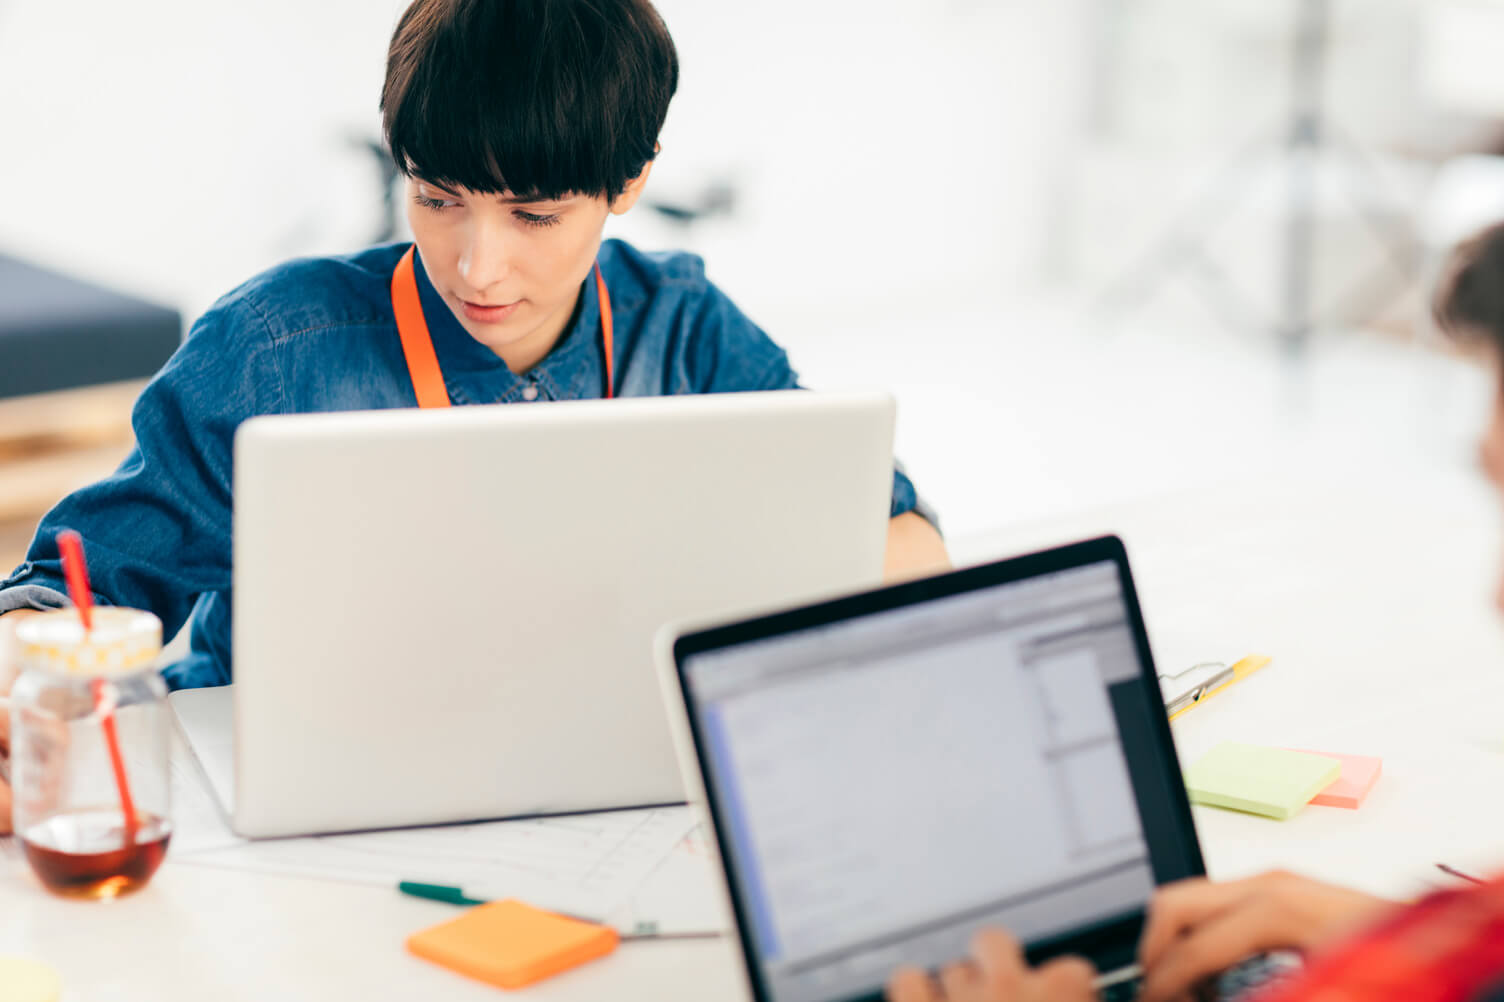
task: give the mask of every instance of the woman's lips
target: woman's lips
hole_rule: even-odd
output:
[[[462,308],[466,316],[474,322],[483,323],[498,323],[507,319],[516,309],[520,305],[521,300],[506,305],[481,305],[462,300]]]

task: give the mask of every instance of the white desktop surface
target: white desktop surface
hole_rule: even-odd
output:
[[[1288,823],[1198,807],[1195,816],[1211,874],[1228,879],[1279,866],[1381,893],[1404,895],[1438,884],[1434,862],[1484,869],[1492,857],[1504,865],[1504,800],[1478,791],[1504,789],[1504,631],[1491,604],[1498,562],[1500,509],[1478,481],[1459,475],[1409,485],[1334,475],[1324,487],[1307,478],[1221,486],[952,541],[957,562],[973,562],[1111,529],[1126,538],[1160,671],[1257,652],[1274,656],[1270,666],[1185,715],[1173,727],[1183,762],[1225,739],[1383,756],[1384,774],[1360,811],[1309,807]],[[65,1000],[107,1000],[498,999],[504,994],[408,955],[401,945],[406,935],[457,914],[451,906],[408,898],[386,889],[167,862],[146,890],[120,901],[98,904],[60,900],[41,892],[18,852],[0,853],[0,951],[46,962],[62,977]],[[739,991],[731,939],[623,943],[613,955],[516,993],[537,1000],[736,998]]]
[[[1370,470],[1226,484],[968,540],[961,560],[1024,551],[1067,538],[1115,530],[1125,539],[1159,672],[1167,674],[1201,661],[1270,654],[1271,664],[1178,718],[1172,728],[1183,767],[1224,740],[1383,757],[1383,773],[1360,810],[1309,807],[1287,822],[1201,806],[1192,808],[1210,875],[1227,880],[1279,867],[1390,896],[1409,896],[1448,882],[1433,866],[1440,861],[1470,872],[1504,867],[1504,800],[1488,792],[1504,788],[1504,616],[1492,606],[1504,565],[1500,536],[1504,507],[1477,475],[1437,472],[1411,482]]]

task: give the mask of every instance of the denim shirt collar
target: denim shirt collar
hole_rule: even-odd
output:
[[[538,385],[547,399],[597,398],[605,395],[599,303],[592,272],[582,286],[581,295],[569,325],[548,355],[524,376],[514,375],[497,354],[474,338],[463,327],[432,284],[415,249],[415,272],[422,308],[451,400],[458,404],[520,401],[529,383]]]

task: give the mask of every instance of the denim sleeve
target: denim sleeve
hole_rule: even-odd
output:
[[[694,328],[686,342],[690,347],[687,361],[695,391],[702,393],[794,389],[801,387],[785,351],[754,323],[717,287],[708,282],[692,321]],[[939,521],[933,510],[921,499],[901,463],[895,461],[894,484],[890,510],[890,518],[914,510],[938,529]]]
[[[0,583],[0,612],[22,607],[56,607],[66,590],[54,537],[63,528],[73,528],[82,535],[96,603],[149,609],[162,619],[165,637],[172,637],[186,621],[200,595],[229,591],[231,584],[231,468],[233,431],[249,415],[280,410],[282,391],[264,321],[243,299],[219,304],[196,323],[185,342],[142,392],[131,413],[136,445],[113,475],[64,497],[41,521],[24,563]]]

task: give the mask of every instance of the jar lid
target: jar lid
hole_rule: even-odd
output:
[[[40,963],[16,956],[0,956],[0,1002],[57,1002],[61,995],[60,979],[52,969]]]
[[[135,671],[150,666],[160,656],[162,628],[160,620],[150,612],[118,607],[95,607],[92,612],[92,628],[86,632],[75,609],[59,610],[25,618],[16,625],[15,634],[19,649],[19,666],[23,671],[35,669],[87,676],[112,675]]]

